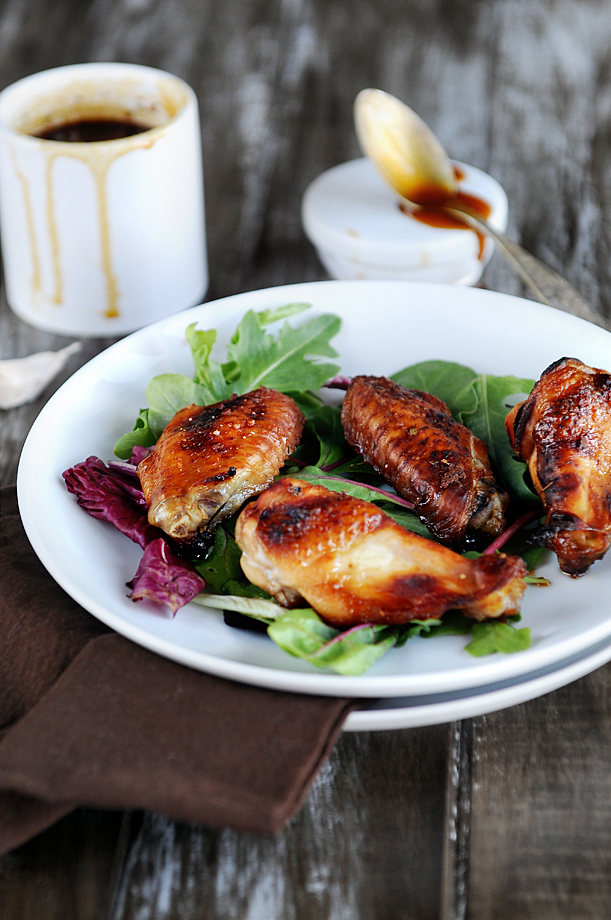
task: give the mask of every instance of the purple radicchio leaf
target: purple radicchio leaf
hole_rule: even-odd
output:
[[[65,471],[63,475],[68,491],[74,494],[79,505],[93,517],[110,522],[122,533],[144,548],[150,541],[160,536],[160,530],[147,522],[147,507],[143,492],[131,477],[127,478],[117,470],[110,470],[98,457],[89,457],[84,461]]]
[[[173,551],[163,538],[159,537],[147,545],[135,576],[127,585],[131,590],[129,595],[133,601],[149,600],[169,606],[173,614],[197,595],[205,585],[204,580]]]
[[[344,375],[337,375],[328,379],[323,385],[324,388],[347,390],[352,382],[352,378]]]
[[[122,467],[108,467],[97,457],[90,458],[65,471],[63,475],[68,491],[75,495],[79,505],[92,516],[111,523],[123,534],[142,547],[144,554],[134,579],[127,586],[135,589],[130,595],[135,601],[146,597],[159,603],[168,605],[173,613],[191,600],[205,586],[205,582],[187,561],[180,558],[166,542],[161,530],[148,522],[146,499],[131,473],[126,475]]]
[[[108,468],[114,472],[117,472],[122,474],[133,482],[139,482],[139,479],[136,465],[132,464],[131,461],[111,460],[108,463]]]
[[[149,446],[133,445],[132,452],[128,462],[133,465],[136,466],[153,451],[153,446]]]
[[[118,460],[112,459],[108,462],[108,466],[111,470],[123,473],[130,480],[139,482],[138,472],[137,469],[140,462],[148,456],[152,451],[154,447],[144,447],[139,445],[135,445],[132,450],[132,454],[128,460]]]

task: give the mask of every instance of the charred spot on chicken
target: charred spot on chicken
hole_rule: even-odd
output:
[[[305,420],[293,399],[275,390],[262,387],[254,391],[208,406],[191,405],[180,410],[165,428],[153,450],[138,466],[138,472],[148,507],[148,519],[184,547],[195,551],[212,527],[231,516],[249,498],[256,495],[271,483],[300,440]]]
[[[399,625],[414,619],[439,618],[449,609],[460,609],[466,615],[479,620],[517,613],[525,588],[526,564],[519,558],[497,553],[471,560],[439,544],[406,530],[373,504],[301,480],[285,477],[275,482],[239,513],[234,536],[242,552],[241,566],[248,579],[275,597],[282,606],[293,607],[305,601],[328,623],[341,629],[364,623]]]

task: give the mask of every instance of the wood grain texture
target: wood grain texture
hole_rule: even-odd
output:
[[[363,86],[377,86],[402,98],[426,120],[453,156],[487,170],[504,185],[510,200],[510,233],[537,256],[561,272],[605,315],[611,312],[611,21],[608,0],[333,0],[4,0],[0,4],[0,88],[29,73],[62,64],[91,60],[124,60],[168,69],[189,81],[198,95],[202,120],[211,298],[270,285],[321,279],[326,276],[300,225],[300,201],[308,183],[324,169],[360,155],[352,125],[352,100]],[[63,918],[254,920],[384,920],[394,918],[460,920],[572,920],[611,917],[611,859],[609,666],[566,688],[522,706],[461,724],[412,731],[344,736],[292,825],[275,840],[178,824],[158,815],[131,816],[131,837],[116,815],[81,811],[0,861],[0,920]],[[20,448],[36,414],[63,379],[112,340],[88,340],[61,375],[35,403],[0,414],[0,483],[14,482]],[[4,358],[65,345],[69,340],[30,328],[16,319],[3,299],[0,303],[0,352]],[[483,275],[488,288],[523,294],[521,283],[496,254]]]
[[[439,915],[443,815],[448,729],[440,728],[372,734],[344,734],[309,795],[301,812],[284,832],[274,839],[176,824],[159,816],[147,816],[127,861],[112,920],[166,920],[222,917],[226,920],[302,920],[321,917],[330,920],[413,920],[435,920]]]
[[[123,818],[120,813],[77,810],[53,827],[0,860],[0,920],[105,920],[112,906],[114,892],[127,841],[127,823],[122,833]]]
[[[611,667],[607,665],[580,681],[530,703],[475,720],[468,918],[536,917],[545,920],[578,920],[611,916]]]

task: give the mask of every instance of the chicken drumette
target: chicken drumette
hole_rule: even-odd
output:
[[[439,618],[450,608],[459,608],[466,615],[480,620],[517,613],[524,591],[525,563],[519,558],[497,553],[470,560],[445,547],[407,531],[374,505],[292,477],[278,480],[241,511],[234,534],[243,554],[240,562],[248,579],[274,596],[283,606],[297,606],[303,598],[329,623],[341,629],[363,623],[402,624],[414,619]]]
[[[491,472],[487,446],[464,426],[454,420],[446,404],[428,393],[403,387],[384,377],[359,376],[354,378],[346,394],[342,409],[342,420],[346,439],[395,489],[399,495],[414,503],[416,512],[438,539],[451,545],[460,545],[467,533],[480,532],[490,536],[499,534],[505,526],[504,512],[508,502],[508,495],[498,487]]]
[[[246,499],[261,492],[271,482],[300,441],[305,420],[296,403],[289,397],[275,390],[262,387],[254,391],[205,407],[192,405],[180,410],[166,427],[153,450],[138,466],[138,472],[148,507],[148,520],[180,543],[194,547],[209,528],[232,515]]]
[[[526,462],[535,488],[543,503],[547,521],[538,534],[539,540],[557,555],[561,569],[572,576],[583,575],[593,563],[605,554],[611,543],[611,375],[606,371],[590,367],[573,358],[562,358],[546,369],[526,400],[515,407],[507,416],[506,427],[515,452]]]

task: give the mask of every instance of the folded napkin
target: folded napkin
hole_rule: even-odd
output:
[[[316,773],[328,755],[355,701],[279,692],[235,683],[191,670],[146,651],[114,633],[83,610],[53,581],[30,548],[18,512],[14,487],[0,490],[0,561],[2,573],[0,599],[0,853],[9,851],[78,806],[153,810],[183,820],[262,833],[278,832],[298,809]]]

